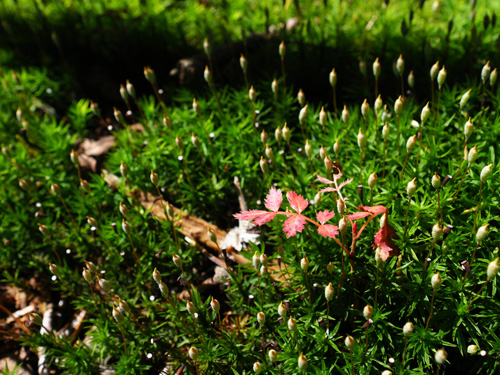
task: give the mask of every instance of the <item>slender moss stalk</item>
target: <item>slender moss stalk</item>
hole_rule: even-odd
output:
[[[308,276],[307,271],[303,272],[305,273],[305,277],[306,285],[308,290],[309,302],[309,306],[312,307],[312,303],[311,292],[308,281]]]
[[[434,289],[434,290],[431,301],[431,306],[430,313],[426,322],[426,326],[425,329],[427,330],[429,326],[430,321],[433,313],[433,305],[435,297],[437,290],[438,289]]]
[[[454,176],[454,178],[455,180],[458,175],[459,171],[460,171],[464,161],[465,153],[467,149],[467,140],[466,138],[464,145],[463,151],[462,154],[461,161],[457,170]]]
[[[282,122],[281,117],[280,108],[279,106],[278,93],[277,89],[276,89],[273,96],[274,96],[274,98],[276,110],[278,121],[278,123],[280,123]],[[280,148],[281,146],[281,139],[278,139],[278,144]]]
[[[442,87],[439,87],[438,95],[438,99],[436,111],[436,125],[440,124],[439,123],[440,104],[441,95],[442,91]],[[436,135],[436,131],[437,125],[434,129],[434,139]]]
[[[65,202],[59,190],[57,190],[56,194],[57,194],[60,200],[64,207],[66,212],[70,218],[71,221],[76,231],[77,230],[78,230],[77,224],[76,224],[75,220],[70,212],[68,207]]]
[[[404,97],[404,79],[403,74],[400,75],[401,89],[401,96]]]
[[[212,143],[210,137],[206,129],[204,121],[199,104],[196,99],[195,97],[193,100],[193,108],[195,111],[197,115],[206,138],[211,146]],[[173,141],[173,136],[171,135],[172,140],[173,144],[173,148],[175,149],[175,144]]]
[[[366,323],[366,330],[365,341],[365,345],[364,352],[366,353],[368,346],[369,330],[370,325],[368,321]]]
[[[146,123],[147,119],[146,116],[142,109],[142,108],[136,98],[137,97],[133,97],[134,104],[135,104],[139,111],[140,115]]]
[[[405,335],[405,341],[403,355],[402,363],[403,369],[405,364],[406,359],[407,347],[407,335]]]
[[[461,128],[462,116],[462,112],[463,111],[459,110],[459,121],[457,126],[456,141],[456,155],[458,158],[459,150],[459,133]]]
[[[364,155],[365,154],[362,149],[360,152],[361,153],[360,164],[360,186],[362,183],[362,174],[363,168],[362,170],[363,165]]]
[[[438,209],[440,217],[440,224],[441,226],[443,221],[443,217],[442,210],[440,200],[440,189],[437,189],[438,199]]]
[[[483,179],[481,178],[479,194],[479,198],[477,207],[475,212],[474,221],[474,231],[476,231],[477,225],[477,219],[478,213],[480,209],[482,195]]]
[[[169,214],[163,199],[163,197],[160,191],[158,184],[155,184],[156,189],[161,202],[164,213],[166,218],[170,223],[172,227],[173,234],[175,243],[176,245],[176,249],[179,250],[179,246],[175,227],[173,217],[171,218]]]
[[[397,114],[397,144],[398,154],[401,158],[400,140],[400,114]]]
[[[197,320],[195,316],[194,315],[193,313],[193,318],[198,335],[200,339],[201,344],[204,345],[203,336],[202,338],[201,331],[197,322]]]
[[[260,270],[256,270],[258,278],[258,287],[262,305],[263,305],[265,300],[264,297],[261,286],[261,275],[259,271]]]
[[[475,258],[475,255],[479,245],[479,241],[477,241],[475,246],[471,260],[471,262],[469,264],[470,268],[471,267]],[[467,276],[467,273],[466,274]]]
[[[489,280],[487,279],[480,289],[476,294],[469,304],[465,311],[466,313],[469,310],[473,303],[479,296],[480,295],[487,284]]]
[[[282,41],[279,47],[279,52],[281,61],[281,65],[283,82],[283,96],[286,97],[286,79],[285,60],[285,51],[286,49],[284,41]]]
[[[327,318],[326,316],[327,324],[327,330],[329,333],[329,320],[330,312],[329,299],[327,299]]]
[[[101,219],[100,212],[93,198],[93,196],[89,186],[87,182],[83,180],[80,180],[81,185],[88,194],[97,216],[99,224],[102,225],[102,221]]]
[[[417,159],[416,161],[417,169],[418,171],[419,159],[420,153],[422,148],[423,140],[423,130],[424,122],[423,120],[420,126],[420,137],[419,148],[417,154]]]
[[[406,237],[407,227],[407,222],[409,210],[411,202],[411,198],[409,198],[408,205],[405,216],[404,237]]]
[[[385,175],[385,165],[386,161],[387,147],[387,139],[384,139],[383,154],[383,158],[382,175],[382,179],[384,179]]]
[[[262,352],[264,355],[265,351],[265,340],[263,328],[263,327],[262,323],[260,327],[261,329],[262,345]]]
[[[60,257],[57,251],[54,243],[51,237],[50,232],[46,232],[48,233],[46,235],[50,243],[54,253],[55,254],[59,265],[62,265],[62,262]],[[40,224],[39,225],[40,227]]]
[[[424,259],[424,264],[422,276],[422,280],[424,280],[425,272],[426,272],[425,265],[427,261],[431,255],[436,243],[437,239],[435,238],[434,238],[431,246],[427,255]]]
[[[337,294],[339,298],[340,296],[340,295],[342,283],[345,277],[346,277],[344,263],[344,252],[342,252],[340,253],[341,259],[341,268],[342,272],[341,277],[339,281],[338,288],[338,292]],[[341,232],[341,246],[343,249],[344,245],[344,234],[345,233]]]
[[[451,201],[449,202],[451,203],[456,199],[460,191],[462,183],[467,172],[468,172],[470,165],[470,163],[469,163],[462,176],[456,193],[454,195]]]
[[[347,164],[349,152],[348,140],[349,140],[348,136],[349,130],[349,119],[347,118],[345,122],[346,130],[344,138],[345,156],[345,161]],[[346,110],[346,108],[344,105],[344,110]]]
[[[137,261],[141,260],[140,259],[140,258],[136,252],[135,249],[132,238],[130,232],[127,233],[127,234],[131,247],[131,249]]]
[[[409,156],[409,152],[407,152],[406,155],[404,163],[402,169],[400,176],[400,182],[404,173],[405,167],[407,163]]]

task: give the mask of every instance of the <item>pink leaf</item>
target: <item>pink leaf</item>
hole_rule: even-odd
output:
[[[287,194],[287,198],[292,208],[300,214],[308,205],[308,201],[303,198],[302,196],[297,194],[293,191],[289,191]]]
[[[321,182],[328,184],[334,184],[334,181],[332,181],[318,175],[317,176],[317,180],[319,180]]]
[[[276,212],[271,212],[260,210],[252,210],[248,211],[245,211],[234,215],[238,220],[251,221],[253,221],[255,225],[261,226],[262,225],[270,221],[276,216]]]
[[[338,190],[342,189],[342,187],[343,187],[347,184],[351,182],[354,179],[352,178],[349,179],[344,181],[339,185],[338,186]]]
[[[357,222],[351,222],[352,228],[352,232],[354,238],[357,234]]]
[[[326,237],[335,238],[335,234],[336,236],[339,232],[339,228],[338,227],[334,225],[327,224],[325,225],[320,225],[318,228],[318,233],[323,236]]]
[[[324,210],[317,213],[316,217],[318,221],[322,224],[323,224],[329,220],[335,215],[334,211],[329,212],[328,210]]]
[[[280,189],[276,190],[273,186],[269,193],[266,197],[265,203],[265,207],[272,211],[277,212],[279,209],[283,199],[282,197],[282,193]]]
[[[386,261],[390,255],[390,253],[392,250],[391,246],[390,248],[386,243],[382,243],[380,247],[380,259],[381,257],[382,261]]]
[[[328,187],[326,188],[325,188],[319,191],[319,193],[330,192],[336,192],[337,190],[336,188]]]
[[[350,214],[346,216],[348,219],[353,220],[357,220],[371,215],[371,213],[369,212],[355,212],[357,213]]]
[[[287,238],[289,238],[296,235],[297,232],[301,232],[304,228],[304,224],[306,223],[306,218],[302,215],[298,214],[294,214],[291,216],[284,222],[283,229],[287,236]]]
[[[366,212],[368,212],[374,215],[376,215],[387,212],[387,208],[386,207],[381,205],[376,205],[378,206],[361,206],[360,209]]]

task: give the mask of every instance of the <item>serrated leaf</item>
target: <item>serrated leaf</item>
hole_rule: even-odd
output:
[[[250,211],[245,211],[234,215],[235,218],[239,220],[252,221],[256,225],[260,226],[272,220],[276,216],[276,212],[272,212],[260,210],[248,210]]]
[[[328,187],[326,188],[325,188],[319,191],[319,193],[330,192],[336,192],[337,190],[336,188]]]
[[[330,180],[327,179],[318,175],[317,176],[317,180],[324,183],[329,184],[334,184],[334,181]]]
[[[277,212],[279,209],[283,199],[281,190],[280,189],[276,189],[272,186],[269,193],[266,197],[265,202],[265,207],[272,211]]]
[[[323,236],[326,237],[335,238],[335,236],[339,233],[339,229],[338,227],[334,225],[327,224],[325,225],[320,225],[318,228],[318,233]]]
[[[287,198],[292,208],[300,214],[308,205],[308,201],[293,191],[289,191],[287,194]]]
[[[386,207],[381,205],[376,205],[378,206],[361,206],[360,209],[365,212],[368,212],[374,215],[376,215],[387,212],[387,208]]]
[[[345,185],[351,182],[352,182],[353,178],[351,178],[349,179],[344,181],[339,185],[338,186],[338,190],[342,189]]]
[[[302,215],[298,214],[294,214],[291,216],[286,220],[285,221],[283,225],[283,229],[284,233],[286,233],[287,238],[289,238],[296,235],[297,232],[302,232],[304,228],[304,224],[306,223],[306,218]]]
[[[350,214],[346,216],[349,220],[356,220],[372,215],[368,212],[355,212],[357,213]]]
[[[323,224],[332,218],[335,214],[335,212],[333,211],[324,210],[317,213],[316,216],[317,220],[322,224]]]

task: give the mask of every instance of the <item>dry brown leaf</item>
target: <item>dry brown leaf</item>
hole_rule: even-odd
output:
[[[94,174],[97,170],[97,161],[94,157],[86,155],[87,154],[79,154],[78,157],[78,162],[81,168],[85,168],[90,169]]]
[[[204,255],[215,264],[221,267],[226,267],[225,262],[221,259],[213,256],[203,248],[208,248],[215,252],[221,253],[221,251],[217,244],[210,240],[207,233],[207,229],[211,229],[216,236],[219,243],[226,237],[227,232],[204,220],[180,210],[172,205],[174,212],[175,224],[182,235],[194,240]],[[165,202],[161,199],[147,192],[136,192],[134,196],[146,210],[150,210],[153,216],[161,221],[166,219],[164,207]],[[282,282],[287,282],[280,271],[276,261],[270,261],[268,266],[269,274],[274,280]],[[241,265],[251,263],[248,259],[234,251],[231,248],[226,249],[228,258],[233,261]],[[119,180],[117,176],[103,170],[105,179],[108,184],[112,186],[117,184]]]
[[[109,136],[104,136],[96,140],[92,140],[87,138],[80,144],[80,148],[79,153],[84,154],[88,156],[99,156],[104,154],[108,152],[110,148],[115,145],[115,138],[111,135],[107,135]]]

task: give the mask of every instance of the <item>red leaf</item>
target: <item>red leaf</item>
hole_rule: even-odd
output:
[[[306,219],[303,215],[297,214],[293,214],[286,220],[285,221],[283,226],[283,230],[286,234],[287,238],[289,238],[296,235],[297,232],[301,232],[304,228],[304,224],[306,223]]]
[[[329,212],[328,210],[324,210],[317,213],[316,217],[318,221],[322,224],[323,224],[329,220],[335,215],[334,211]]]
[[[292,208],[300,214],[308,205],[308,201],[303,198],[302,196],[297,194],[293,191],[289,191],[287,194],[287,198]]]
[[[368,212],[355,212],[357,213],[350,214],[346,216],[348,219],[352,220],[356,220],[372,215]]]
[[[383,261],[387,260],[391,256],[399,255],[400,251],[397,245],[393,242],[393,238],[398,238],[394,230],[388,222],[388,218],[386,216],[386,221],[384,226],[377,232],[374,238],[374,248],[380,247],[380,256]]]
[[[260,210],[252,210],[248,211],[245,211],[234,215],[238,220],[251,221],[253,221],[255,225],[261,226],[262,225],[270,221],[276,216],[276,212],[271,212]]]
[[[357,234],[357,222],[351,222],[352,228],[352,232],[354,238]]]
[[[385,225],[376,233],[376,234],[374,238],[374,244],[378,246],[385,242],[387,237],[387,229]]]
[[[265,207],[272,211],[277,212],[279,209],[283,199],[282,197],[282,193],[280,189],[276,190],[273,186],[269,193],[266,197],[265,203]]]
[[[374,215],[376,215],[387,212],[387,208],[386,207],[381,205],[376,205],[378,206],[360,206],[360,209],[366,212],[368,212]]]
[[[318,175],[317,176],[317,180],[319,180],[321,182],[328,184],[334,184],[334,181],[332,181]]]
[[[339,228],[338,227],[334,225],[327,224],[325,225],[320,225],[318,228],[318,233],[323,236],[326,237],[335,238],[335,234],[336,236],[339,232]]]

